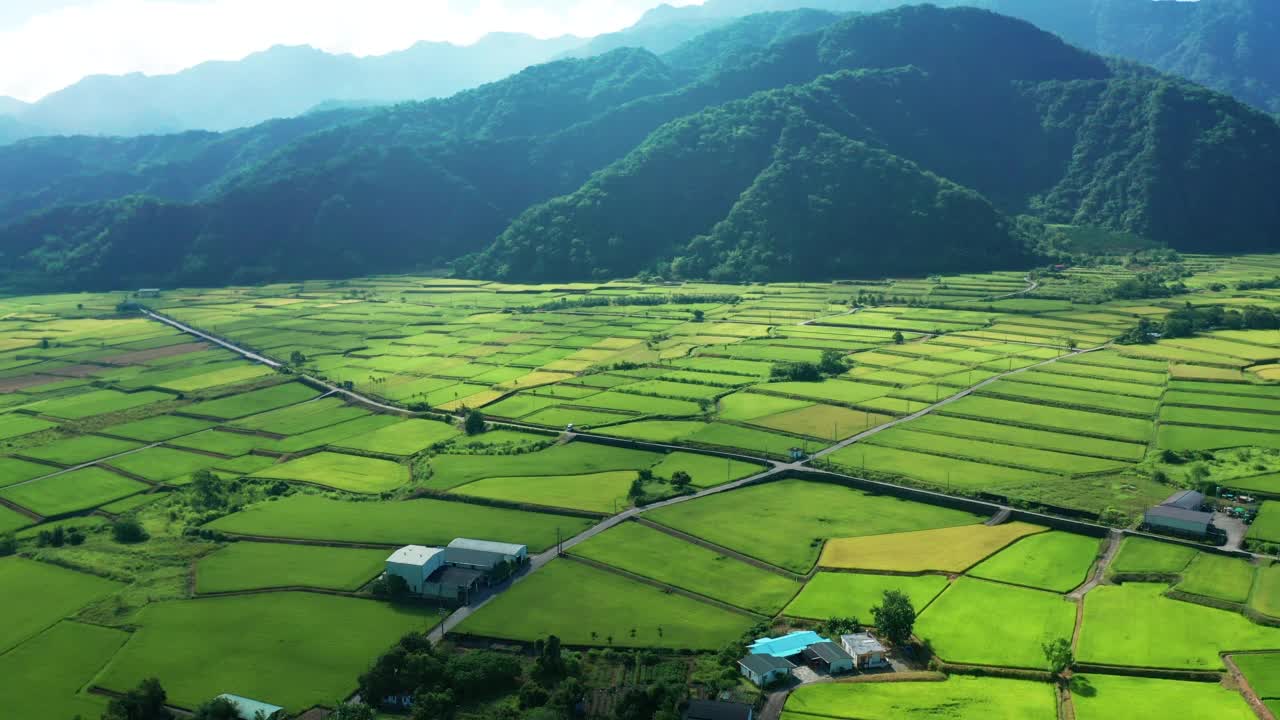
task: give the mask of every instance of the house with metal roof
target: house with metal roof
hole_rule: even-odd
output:
[[[777,638],[762,638],[757,640],[747,648],[749,653],[759,655],[769,655],[782,658],[789,658],[801,654],[808,646],[829,641],[813,631],[797,631]]]
[[[413,545],[400,548],[387,558],[385,572],[388,577],[397,576],[404,579],[412,593],[422,593],[428,578],[444,565],[444,555],[442,549]]]
[[[475,550],[503,555],[510,561],[522,562],[527,556],[528,552],[526,545],[499,542],[464,538],[456,538],[448,544],[448,549],[458,549]]]
[[[766,686],[778,680],[789,676],[791,671],[797,666],[787,659],[766,654],[749,654],[744,657],[738,663],[741,673],[755,684],[762,687]]]
[[[887,651],[884,645],[869,633],[855,633],[841,636],[841,644],[845,651],[853,657],[856,669],[872,669],[888,666]]]
[[[690,700],[683,715],[683,720],[753,720],[754,710],[752,705],[741,703],[706,700]]]
[[[227,700],[234,707],[240,720],[275,720],[282,717],[284,713],[284,708],[248,698],[232,694],[222,694],[217,698]]]
[[[830,674],[836,674],[854,671],[854,658],[839,645],[829,640],[811,645],[802,650],[801,656],[816,670]]]
[[[1213,514],[1199,510],[1205,503],[1205,496],[1200,492],[1185,490],[1174,494],[1160,505],[1149,509],[1144,515],[1144,524],[1153,531],[1199,539],[1207,537],[1212,527]]]

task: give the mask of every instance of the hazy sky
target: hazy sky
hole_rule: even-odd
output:
[[[0,94],[32,102],[89,74],[171,73],[207,60],[233,60],[277,44],[310,45],[329,51],[371,55],[402,49],[420,40],[444,40],[464,44],[492,31],[518,31],[542,37],[570,34],[588,36],[624,28],[664,0],[0,0]],[[665,0],[672,5],[702,4],[703,0]]]

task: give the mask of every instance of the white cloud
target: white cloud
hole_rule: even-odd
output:
[[[570,34],[588,36],[624,28],[661,0],[85,0],[40,12],[0,32],[0,94],[31,101],[91,74],[172,73],[208,60],[234,60],[277,44],[310,45],[329,51],[371,55],[400,50],[420,40],[447,41],[463,44],[473,42],[486,32],[522,32],[542,37]],[[702,0],[666,0],[673,5],[701,4]]]

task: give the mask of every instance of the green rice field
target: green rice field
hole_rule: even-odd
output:
[[[1240,559],[1201,553],[1194,558],[1182,574],[1182,581],[1175,586],[1177,590],[1188,593],[1240,604],[1247,602],[1254,583],[1255,567],[1247,561]]]
[[[146,607],[139,619],[139,628],[98,677],[98,684],[118,691],[133,688],[145,677],[159,677],[173,703],[190,708],[231,688],[248,697],[267,697],[294,713],[317,704],[329,705],[342,700],[352,691],[357,675],[367,667],[367,658],[375,657],[411,630],[424,631],[439,622],[440,616],[432,610],[393,606],[372,601],[309,593],[276,593],[271,594],[156,603]],[[236,658],[236,662],[209,663],[209,657]]]
[[[915,629],[916,634],[929,642],[940,657],[952,662],[1027,668],[1043,668],[1046,664],[1041,645],[1060,638],[1071,639],[1076,613],[1075,606],[1060,595],[968,578],[959,578],[919,616]],[[1001,622],[993,623],[990,618],[1000,618]]]
[[[64,621],[53,626],[10,651],[0,656],[0,695],[5,698],[6,712],[22,718],[43,718],[100,717],[106,708],[107,698],[83,692],[96,674],[129,638],[129,634],[120,630],[68,621]]]
[[[409,544],[444,545],[456,537],[476,537],[528,545],[534,553],[555,545],[558,530],[562,537],[570,537],[590,525],[590,520],[560,515],[512,510],[430,499],[381,502],[349,502],[312,495],[295,495],[278,501],[261,503],[210,523],[208,527],[224,532],[243,535],[379,544],[390,546]]]
[[[1164,668],[1217,670],[1223,667],[1218,653],[1237,650],[1265,650],[1280,649],[1280,629],[1256,625],[1237,613],[1169,599],[1162,596],[1165,585],[1146,583],[1127,583],[1120,586],[1104,586],[1096,588],[1085,596],[1085,614],[1077,654],[1080,661],[1106,664]]]
[[[1255,716],[1241,695],[1216,683],[1195,682],[1103,675],[1076,675],[1072,682],[1072,698],[1077,720],[1106,720],[1119,717],[1133,718],[1137,720],[1160,720],[1177,717],[1198,718],[1223,718],[1227,720],[1252,720]]]
[[[738,637],[755,622],[748,616],[728,611],[569,560],[561,559],[517,584],[463,622],[458,631],[464,635],[531,641],[552,634],[573,645],[713,650]],[[575,588],[574,592],[565,592],[563,588]]]
[[[89,467],[13,486],[0,490],[0,497],[46,517],[56,516],[96,507],[148,489],[147,485],[97,467]]]
[[[981,518],[968,513],[881,496],[875,496],[837,485],[799,480],[785,480],[746,488],[657,510],[646,515],[651,520],[795,572],[806,573],[817,560],[823,541],[830,538],[872,535],[979,523]],[[770,527],[770,532],[761,534],[755,530],[760,527]]]
[[[761,569],[741,561],[683,541],[637,523],[624,523],[574,548],[571,553],[676,587],[703,595],[749,610],[771,616],[776,613],[801,590],[801,582]]]
[[[852,617],[866,623],[873,623],[872,608],[881,604],[884,591],[895,590],[905,593],[918,613],[926,608],[947,586],[947,578],[942,575],[903,576],[838,572],[818,572],[782,613],[786,616],[822,620],[834,617]]]
[[[380,573],[389,554],[387,550],[334,548],[273,543],[236,542],[202,559],[198,564],[196,589],[197,593],[219,593],[268,588],[301,587],[348,591],[357,590]]]
[[[1054,692],[1050,684],[1022,680],[954,676],[942,682],[882,682],[817,684],[801,688],[788,698],[783,715],[784,720],[808,720],[812,718],[837,718],[843,720],[863,720],[869,718],[909,718],[924,717],[951,720],[1052,720],[1057,717]]]
[[[117,590],[120,584],[102,578],[18,557],[0,558],[0,585],[7,589],[0,599],[0,607],[7,621],[0,626],[0,652],[5,652],[75,613],[86,605]],[[40,602],[31,602],[32,597],[40,597]]]
[[[628,490],[638,476],[637,472],[625,470],[578,475],[502,477],[479,480],[451,489],[452,493],[467,496],[507,502],[612,514],[629,505]]]
[[[972,569],[969,574],[976,577],[1062,593],[1068,592],[1081,585],[1098,554],[1100,541],[1092,537],[1054,531],[1029,536],[1016,542],[1008,548],[987,559]]]
[[[1110,571],[1120,573],[1150,573],[1173,574],[1181,573],[1197,554],[1196,549],[1177,544],[1162,542],[1145,538],[1129,537],[1123,541],[1120,550],[1109,567]]]
[[[266,468],[253,474],[258,477],[303,482],[359,493],[377,493],[398,488],[409,481],[409,472],[406,467],[388,460],[330,452],[320,452]]]

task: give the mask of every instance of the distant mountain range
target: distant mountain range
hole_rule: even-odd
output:
[[[840,12],[877,12],[904,4],[899,0],[709,0],[701,6],[658,6],[627,30],[586,40],[572,37],[541,40],[518,34],[494,34],[467,48],[444,43],[420,43],[404,51],[370,58],[328,54],[308,47],[276,47],[235,62],[210,62],[170,76],[91,76],[32,105],[0,97],[0,144],[38,135],[138,135],[243,128],[271,119],[298,116],[314,109],[377,105],[442,97],[506,77],[526,67],[555,59],[591,57],[624,47],[637,47],[662,55],[699,35],[751,14],[807,8]],[[1280,113],[1280,67],[1273,50],[1280,45],[1280,3],[1273,0],[1202,0],[1193,3],[1168,0],[935,0],[943,6],[971,5],[1026,19],[1080,47],[1141,62],[1227,93],[1268,112]]]
[[[811,10],[751,15],[701,34],[662,55],[631,48],[544,64],[443,100],[330,110],[223,133],[198,132],[135,138],[44,138],[0,148],[0,275],[12,289],[47,290],[244,283],[356,275],[452,265],[459,274],[517,281],[613,277],[647,271],[670,277],[734,280],[869,277],[1024,266],[1046,223],[1083,225],[1130,233],[1188,251],[1274,251],[1280,237],[1280,123],[1232,98],[1130,62],[1105,60],[1019,20],[978,9],[913,6],[876,14],[847,16]]]

